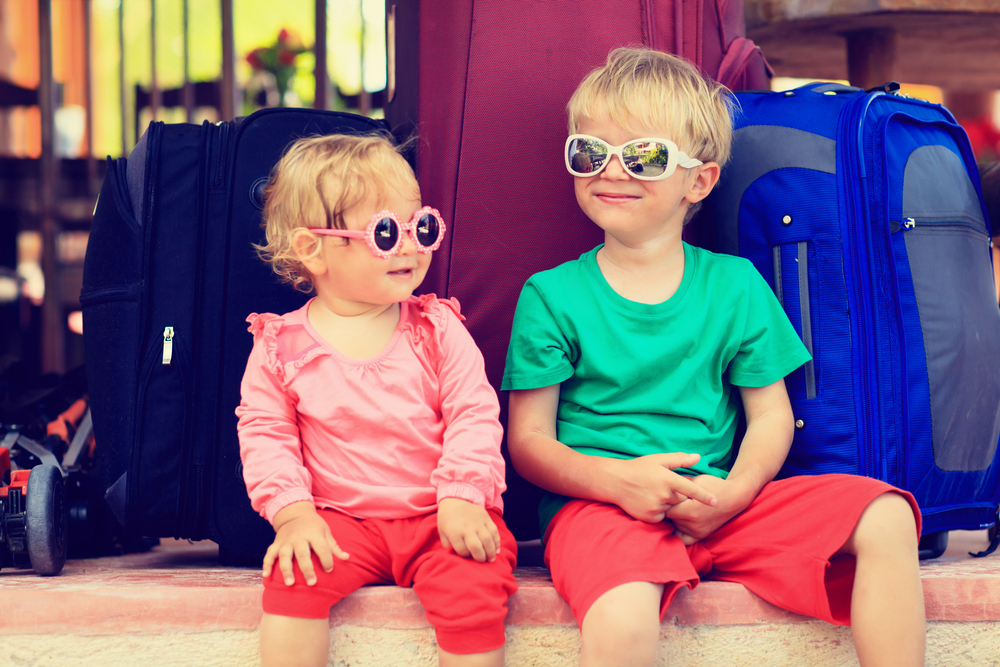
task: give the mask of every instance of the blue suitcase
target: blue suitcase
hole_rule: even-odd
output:
[[[983,529],[996,523],[1000,474],[1000,317],[992,274],[988,215],[982,199],[977,168],[965,133],[945,108],[899,95],[895,84],[870,92],[837,84],[814,83],[789,92],[738,92],[732,159],[695,224],[710,225],[712,249],[749,258],[767,279],[814,359],[786,379],[797,424],[793,444],[780,476],[831,473],[857,474],[878,478],[913,493],[922,510],[924,539],[955,529]]]
[[[109,505],[130,536],[212,539],[234,557],[262,554],[273,538],[273,530],[250,506],[242,474],[234,411],[240,400],[240,382],[253,343],[245,319],[250,312],[286,312],[300,307],[308,297],[281,283],[251,246],[265,239],[261,228],[262,188],[288,143],[301,136],[346,132],[386,131],[386,123],[351,114],[303,109],[268,109],[236,121],[204,125],[152,123],[128,158],[110,161],[95,213],[85,260],[81,300],[85,322],[85,358],[98,457]]]

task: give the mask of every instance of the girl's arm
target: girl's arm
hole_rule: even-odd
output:
[[[486,376],[483,357],[471,336],[449,308],[443,319],[439,342],[442,358],[438,361],[439,407],[445,426],[442,455],[430,481],[437,490],[438,503],[445,498],[458,498],[486,508],[502,508],[501,494],[506,488],[504,479],[505,467],[501,452],[502,428],[499,422],[499,405],[497,397]]]
[[[666,509],[690,497],[707,505],[715,505],[713,494],[686,478],[675,473],[670,469],[693,466],[699,458],[697,454],[676,453],[658,454],[631,459],[616,459],[581,454],[556,440],[556,423],[560,385],[552,385],[544,388],[510,391],[508,430],[508,450],[515,468],[527,480],[549,491],[571,497],[616,504],[635,518],[652,523],[663,520]]]
[[[325,521],[317,513],[311,491],[311,475],[303,463],[296,409],[293,399],[272,372],[265,344],[258,338],[251,353],[241,386],[242,396],[241,405],[237,408],[239,441],[244,478],[253,507],[271,523],[276,533],[275,541],[268,547],[263,563],[263,577],[269,577],[273,566],[277,563],[287,586],[294,584],[293,559],[298,562],[307,585],[314,585],[317,581],[310,553],[315,552],[324,570],[330,573],[334,565],[334,556],[342,560],[349,557],[338,545]]]
[[[272,371],[263,340],[257,339],[250,356],[241,386],[242,401],[236,410],[243,474],[253,508],[273,525],[276,513],[293,502],[312,501],[312,476],[303,464],[299,431],[294,401]]]

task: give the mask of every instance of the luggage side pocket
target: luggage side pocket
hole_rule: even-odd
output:
[[[133,216],[131,202],[123,181],[126,159],[110,161],[95,211],[86,253],[80,299],[85,321],[84,345],[88,385],[102,478],[107,490],[127,472],[131,455],[141,327],[143,240],[142,229]],[[113,494],[109,498],[110,507],[120,519],[125,518],[125,494]]]
[[[128,526],[142,526],[142,535],[180,535],[177,510],[180,491],[181,453],[188,439],[190,378],[190,355],[185,337],[171,325],[160,327],[163,333],[162,340],[148,348],[144,358],[137,399],[138,414],[134,442],[139,443],[128,478],[129,497],[133,499]]]
[[[813,274],[811,257],[814,253],[811,242],[800,241],[772,247],[772,265],[775,293],[779,302],[800,334],[803,344],[813,359],[804,364],[802,370],[806,399],[815,399],[817,395],[816,367],[813,328],[814,310],[811,304],[811,282],[815,282]]]
[[[902,215],[898,228],[903,235],[919,317],[929,389],[932,445],[935,465],[943,471],[985,471],[993,461],[1000,434],[1000,315],[996,303],[990,259],[989,237],[978,196],[960,157],[942,144],[919,147],[909,155],[904,176]]]

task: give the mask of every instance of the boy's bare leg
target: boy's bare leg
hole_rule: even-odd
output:
[[[658,645],[660,628],[659,613],[664,586],[647,582],[631,582],[616,587],[601,595],[588,610],[581,627],[582,634],[581,667],[646,667],[654,664]]]
[[[837,554],[848,553],[856,556],[856,571],[851,603],[852,633],[859,661],[865,667],[889,666],[898,667],[924,665],[926,627],[923,592],[919,571],[918,542],[911,506],[900,494],[886,493],[873,500],[863,513],[852,535]]]
[[[503,646],[492,651],[476,654],[455,654],[449,653],[439,648],[439,663],[440,667],[503,667],[505,654]]]
[[[260,627],[260,654],[263,667],[325,667],[329,660],[329,619],[306,619],[275,615],[264,613]]]

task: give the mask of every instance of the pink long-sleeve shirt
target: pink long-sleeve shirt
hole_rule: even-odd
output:
[[[292,502],[311,501],[319,508],[332,508],[358,518],[406,518],[434,511],[442,498],[456,497],[502,512],[501,494],[505,489],[498,400],[486,377],[482,355],[460,320],[458,302],[427,295],[401,302],[399,322],[391,340],[377,356],[360,360],[348,358],[329,345],[308,322],[307,306],[283,316],[264,314],[247,317],[255,340],[242,383],[242,402],[236,410],[244,477],[253,507],[267,520]]]

